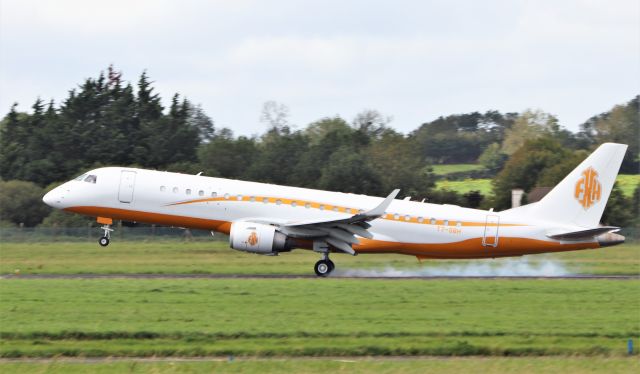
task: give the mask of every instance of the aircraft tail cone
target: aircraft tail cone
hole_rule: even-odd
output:
[[[622,235],[615,233],[609,232],[611,233],[607,233],[597,236],[596,239],[600,246],[600,247],[604,247],[616,245],[621,244],[625,242],[625,237]]]

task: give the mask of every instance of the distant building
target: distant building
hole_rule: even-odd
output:
[[[527,203],[533,203],[539,201],[548,193],[552,190],[552,187],[534,187],[527,195]],[[522,201],[524,194],[524,190],[520,189],[512,189],[512,208],[518,207],[522,205]]]
[[[534,187],[527,195],[527,199],[528,203],[531,203],[539,201],[551,191],[553,187]]]
[[[513,189],[512,192],[512,208],[514,208],[518,207],[522,205],[522,198],[524,194],[524,190],[522,189]]]

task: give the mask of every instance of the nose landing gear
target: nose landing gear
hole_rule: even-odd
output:
[[[115,230],[111,229],[111,225],[113,222],[111,218],[99,217],[97,217],[97,222],[104,225],[101,228],[104,232],[103,236],[99,238],[99,242],[98,240],[99,245],[105,247],[109,245],[110,241],[110,233]]]
[[[110,225],[106,224],[101,227],[102,230],[104,230],[104,234],[103,236],[99,238],[99,244],[104,247],[108,246],[110,242],[110,233],[115,230],[110,228]]]

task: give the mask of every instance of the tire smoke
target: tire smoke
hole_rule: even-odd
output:
[[[539,260],[530,260],[526,257],[515,259],[478,260],[461,264],[455,264],[439,265],[431,263],[418,268],[400,269],[402,268],[389,267],[374,269],[337,269],[330,275],[338,277],[450,277],[542,277],[568,276],[572,275],[560,261],[547,259]]]

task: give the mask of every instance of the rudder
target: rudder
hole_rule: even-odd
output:
[[[568,223],[587,228],[596,227],[599,223],[626,151],[628,145],[613,143],[605,143],[600,146],[569,174],[541,200],[535,204],[534,214],[538,217],[564,223]]]

